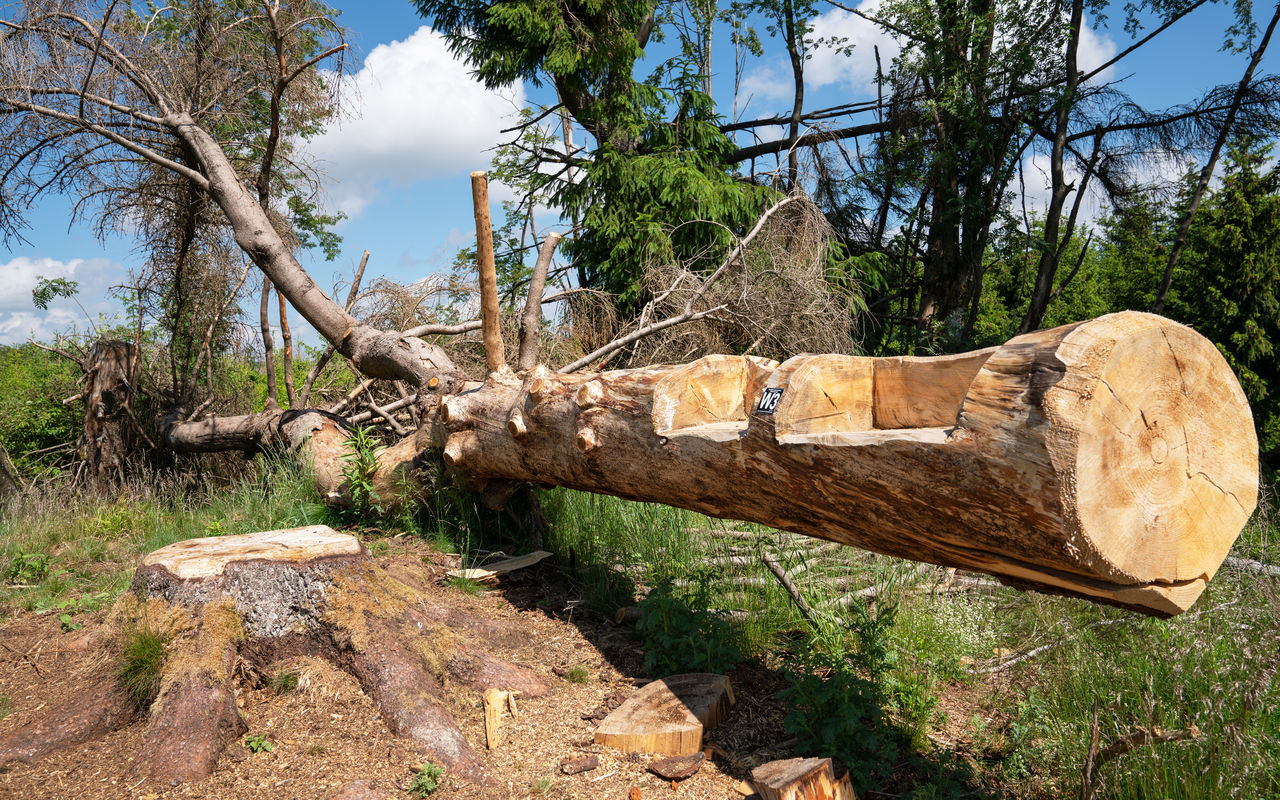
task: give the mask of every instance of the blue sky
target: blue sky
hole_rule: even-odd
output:
[[[337,231],[344,237],[343,253],[333,262],[304,257],[304,264],[324,287],[349,274],[365,248],[372,252],[369,273],[409,282],[448,267],[458,249],[474,238],[468,173],[489,167],[490,149],[505,138],[499,133],[524,101],[553,102],[546,89],[519,85],[498,93],[486,91],[469,78],[466,69],[448,56],[441,38],[429,30],[407,1],[379,0],[372,2],[338,2],[354,48],[348,63],[347,118],[311,145],[330,177],[327,187],[329,203],[350,215]],[[99,243],[86,223],[69,225],[69,202],[52,197],[33,210],[26,243],[0,253],[0,344],[85,326],[85,314],[70,301],[56,301],[46,313],[33,308],[30,292],[37,275],[71,278],[81,283],[80,303],[93,315],[118,311],[108,288],[125,281],[128,269],[141,261],[130,240],[116,237]],[[1249,57],[1218,52],[1229,9],[1217,4],[1174,26],[1154,44],[1125,61],[1124,72],[1110,76],[1141,103],[1157,107],[1187,100],[1212,84],[1237,81]],[[833,9],[818,18],[818,35],[843,35],[856,45],[850,58],[820,50],[807,65],[809,106],[817,108],[872,96],[872,44],[878,41],[886,63],[892,46],[866,24],[844,11]],[[742,86],[752,94],[746,117],[764,116],[789,108],[789,74],[784,56],[766,42],[766,56],[749,61]],[[1095,30],[1086,40],[1082,59],[1098,63],[1130,43],[1118,17],[1109,21],[1114,30]],[[725,36],[720,36],[714,88],[722,109],[732,109],[733,69]],[[1268,54],[1261,71],[1275,71],[1276,59]],[[1264,24],[1270,7],[1260,3],[1256,9]],[[653,55],[640,71],[647,72],[659,56]],[[506,195],[501,187],[494,187],[495,202]],[[1029,185],[1028,195],[1034,202],[1038,189]],[[873,8],[876,0],[863,0],[862,8]]]

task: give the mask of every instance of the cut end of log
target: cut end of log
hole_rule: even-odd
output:
[[[599,437],[593,429],[589,428],[582,428],[577,434],[575,441],[578,450],[584,454],[596,449],[600,444]]]
[[[1074,454],[1075,492],[1080,527],[1118,570],[1141,581],[1202,584],[1214,575],[1256,505],[1258,489],[1257,440],[1249,405],[1218,348],[1191,329],[1151,315],[1128,312],[1086,323],[1067,336],[1058,349],[1059,358],[1096,381],[1086,396],[1063,381],[1057,397],[1046,398],[1046,406],[1077,423],[1080,437]]]
[[[516,408],[507,420],[507,429],[510,435],[516,438],[522,437],[528,434],[529,430],[528,425],[522,413]]]

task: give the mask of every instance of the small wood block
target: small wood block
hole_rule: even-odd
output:
[[[486,689],[483,694],[484,726],[487,747],[491,750],[495,749],[501,742],[500,733],[502,712],[507,703],[510,693],[496,689]]]
[[[729,679],[724,675],[698,673],[673,676],[647,684],[606,717],[595,732],[595,742],[629,752],[654,753],[677,756],[692,755],[700,751],[703,732],[715,726],[724,716],[733,702]]]
[[[563,774],[570,775],[577,774],[596,769],[599,765],[599,757],[596,755],[590,755],[582,758],[565,760],[561,762],[560,767]]]
[[[831,758],[794,758],[770,762],[754,769],[752,773],[752,783],[763,800],[856,800],[848,774],[839,780],[835,780]]]
[[[552,555],[549,551],[536,551],[522,556],[502,560],[480,568],[452,570],[447,573],[448,576],[473,580],[484,580],[500,574],[533,565]]]
[[[692,755],[686,756],[674,756],[656,760],[648,765],[648,770],[667,780],[676,781],[687,779],[697,772],[705,761],[705,754],[701,751]]]

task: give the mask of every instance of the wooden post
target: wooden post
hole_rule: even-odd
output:
[[[471,173],[474,210],[477,238],[477,249],[476,253],[481,297],[482,326],[487,368],[489,373],[506,370],[505,357],[500,327],[499,310],[496,282],[496,275],[487,188],[487,175],[483,170]]]
[[[541,318],[541,306],[548,269],[554,251],[561,237],[559,233],[553,232],[548,234],[541,247],[530,282],[525,308],[521,319],[517,368],[522,371],[530,369],[537,364],[539,345],[539,326]]]

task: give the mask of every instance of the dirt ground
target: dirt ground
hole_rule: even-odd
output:
[[[484,748],[480,695],[459,698],[452,711],[486,765],[490,785],[465,784],[447,774],[435,798],[539,797],[578,798],[653,798],[743,798],[735,787],[757,764],[791,755],[781,723],[784,711],[774,696],[783,683],[777,674],[744,665],[730,674],[738,702],[725,720],[703,738],[714,754],[694,776],[675,785],[647,771],[651,756],[624,753],[593,744],[594,720],[645,683],[642,654],[629,629],[583,613],[554,565],[546,563],[505,576],[492,590],[475,596],[435,583],[422,585],[428,603],[444,603],[476,616],[502,621],[520,634],[483,642],[492,652],[533,669],[554,687],[548,697],[518,701],[518,716],[504,720],[504,742],[491,752]],[[263,734],[275,747],[269,752],[252,753],[241,741],[228,746],[209,779],[172,786],[158,786],[135,778],[131,767],[146,732],[143,720],[106,737],[35,761],[0,770],[0,798],[99,798],[259,800],[408,798],[412,769],[422,762],[412,741],[393,737],[354,679],[317,658],[298,658],[278,665],[299,675],[298,689],[281,694],[240,681],[238,697],[251,734]],[[71,698],[91,678],[115,669],[107,647],[78,648],[101,622],[101,614],[79,617],[86,629],[65,634],[55,616],[24,615],[0,629],[0,694],[9,699],[0,729],[2,736]],[[413,571],[441,577],[453,563],[418,542],[393,540],[378,562],[394,574]],[[599,757],[599,767],[576,775],[561,774],[560,763],[592,754]],[[581,664],[590,673],[585,683],[570,682],[563,674]]]

